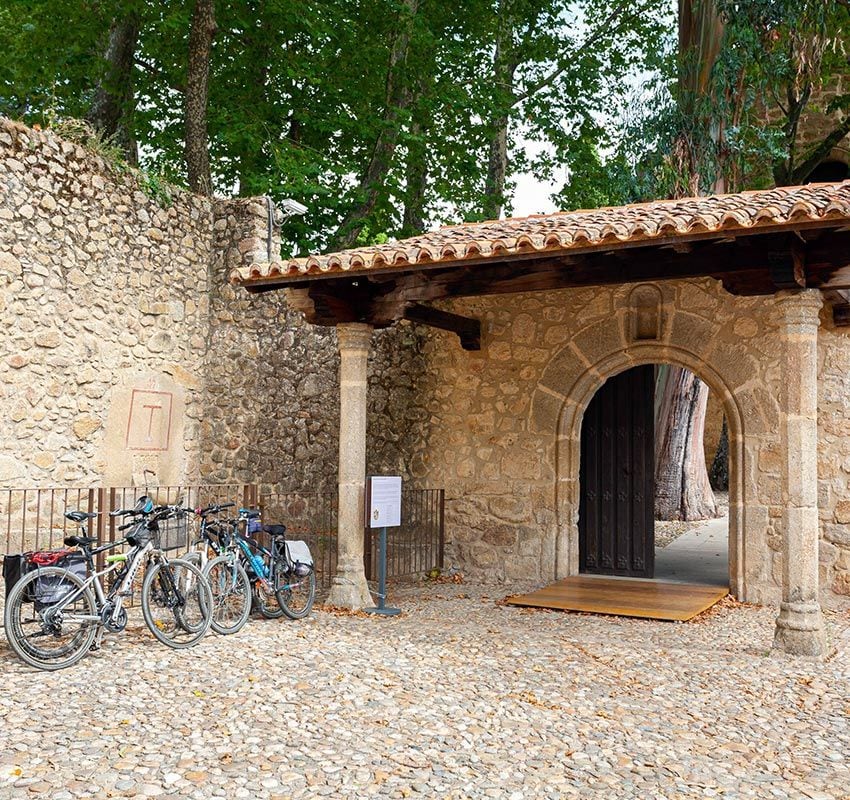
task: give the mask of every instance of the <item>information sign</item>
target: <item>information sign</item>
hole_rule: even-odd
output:
[[[367,527],[372,528],[396,527],[401,525],[401,504],[402,480],[400,476],[371,476],[367,482]]]

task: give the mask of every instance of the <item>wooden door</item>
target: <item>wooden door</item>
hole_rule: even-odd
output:
[[[650,578],[654,575],[654,400],[655,366],[649,365],[630,369],[609,379],[594,396],[584,416],[581,439],[579,530],[580,572]]]

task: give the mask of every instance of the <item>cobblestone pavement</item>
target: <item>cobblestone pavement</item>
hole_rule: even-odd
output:
[[[0,694],[0,797],[66,800],[79,797],[300,798],[328,797],[549,798],[849,798],[850,788],[850,613],[828,612],[836,654],[823,663],[769,656],[774,611],[729,603],[686,625],[508,608],[495,603],[505,592],[495,587],[439,585],[396,592],[393,599],[406,611],[399,619],[379,619],[319,612],[303,622],[253,620],[237,637],[210,637],[191,651],[170,651],[157,644],[135,618],[131,629],[70,670],[50,674],[33,672],[0,647],[3,682]]]

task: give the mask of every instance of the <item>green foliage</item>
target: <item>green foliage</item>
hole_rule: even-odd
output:
[[[633,100],[632,113],[625,118],[612,153],[605,160],[605,177],[598,178],[598,166],[592,165],[582,173],[608,188],[615,203],[680,195],[696,176],[700,193],[709,193],[720,185],[728,191],[802,182],[833,146],[828,136],[802,136],[807,116],[819,112],[839,135],[850,111],[850,94],[827,94],[827,102],[820,101],[817,90],[828,85],[845,85],[849,70],[846,50],[849,16],[846,4],[832,0],[718,0],[726,29],[705,90],[683,100],[679,89],[682,71],[694,67],[671,47],[658,63],[657,79]]]
[[[134,170],[135,176],[142,192],[163,208],[169,208],[173,202],[173,194],[174,188],[161,174],[145,169]]]
[[[398,131],[397,143],[378,183],[378,198],[365,217],[360,240],[372,242],[404,232],[404,210],[416,210],[424,225],[475,218],[481,213],[490,143],[501,119],[507,117],[509,140],[506,194],[518,172],[529,171],[544,180],[567,172],[574,176],[560,197],[565,204],[591,205],[614,198],[621,188],[609,184],[604,162],[615,144],[607,133],[611,116],[627,102],[629,74],[654,67],[658,42],[671,37],[668,0],[468,0],[464,3],[418,0],[402,70],[400,97],[388,97],[388,68],[407,6],[402,0],[246,0],[216,4],[217,29],[210,68],[208,142],[217,193],[295,198],[309,207],[307,216],[287,221],[288,246],[299,252],[324,248],[350,210],[363,200],[362,178],[382,132],[389,126]],[[0,10],[0,113],[47,125],[48,117],[85,118],[104,67],[103,57],[112,20],[133,11],[141,20],[134,83],[133,133],[139,143],[145,191],[166,202],[165,183],[185,184],[183,156],[183,93],[192,2],[144,3],[138,0],[8,0]],[[536,155],[525,154],[529,141]]]

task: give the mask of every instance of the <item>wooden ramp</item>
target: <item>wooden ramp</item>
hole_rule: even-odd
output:
[[[728,594],[728,587],[705,585],[581,575],[566,578],[529,594],[509,596],[504,602],[511,605],[584,612],[672,621],[687,621],[708,609]]]

